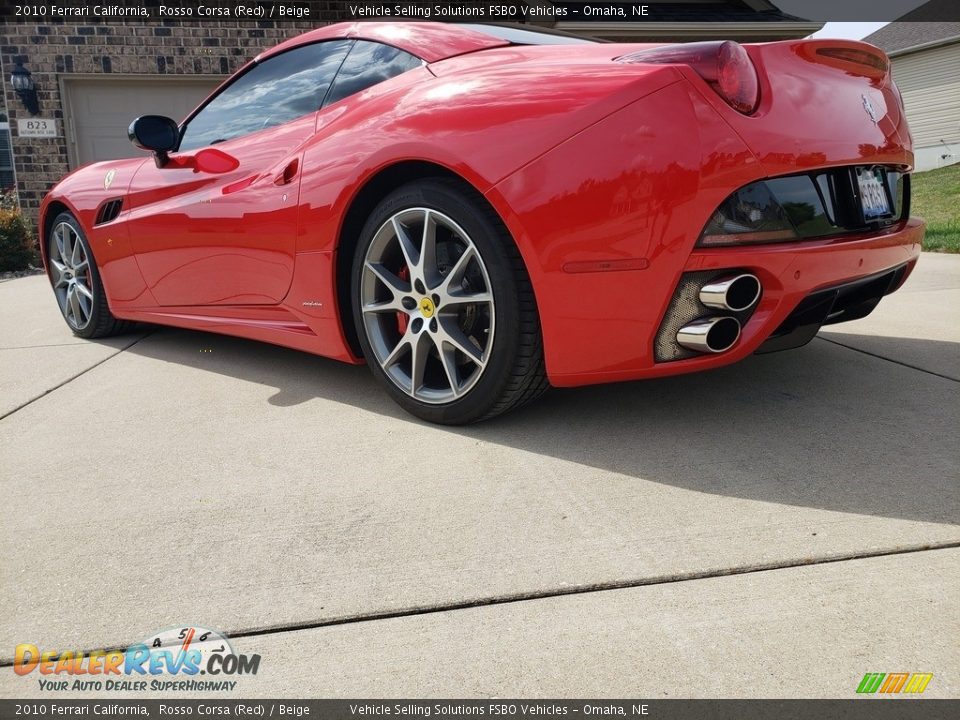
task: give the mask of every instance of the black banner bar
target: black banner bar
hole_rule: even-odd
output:
[[[644,2],[625,2],[618,0],[461,0],[457,1],[363,0],[0,0],[0,22],[42,22],[75,21],[95,22],[138,21],[219,22],[223,21],[280,22],[293,21],[323,23],[350,20],[386,19],[483,22],[582,23],[702,23],[706,22],[755,23],[852,21],[875,22],[899,20],[929,22],[960,21],[960,2],[953,0],[773,0],[768,3],[752,4],[736,0],[711,2],[680,2],[665,0],[648,0]]]
[[[380,720],[384,718],[446,720],[469,718],[495,719],[624,718],[667,720],[795,720],[841,718],[848,720],[925,720],[960,717],[960,700],[881,698],[877,697],[847,700],[525,700],[518,699],[472,700],[310,700],[264,699],[238,700],[209,699],[131,700],[104,697],[92,700],[0,700],[0,720],[45,720],[55,718],[239,718],[274,718],[338,720]]]

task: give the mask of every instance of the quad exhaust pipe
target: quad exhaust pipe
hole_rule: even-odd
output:
[[[725,352],[734,346],[740,338],[741,330],[741,321],[736,317],[724,314],[715,316],[701,317],[690,321],[679,330],[676,336],[676,343],[684,348],[695,352],[713,354]],[[741,313],[752,309],[760,299],[762,288],[759,280],[753,273],[738,273],[718,277],[702,286],[698,293],[699,302],[708,308],[729,313]]]
[[[730,349],[739,339],[741,328],[740,322],[735,318],[727,316],[696,319],[678,330],[676,340],[679,345],[689,350],[702,353],[719,353]]]
[[[755,275],[747,273],[723,277],[705,284],[699,291],[699,298],[701,303],[710,308],[732,312],[741,312],[750,308],[759,300],[761,292],[761,283]]]

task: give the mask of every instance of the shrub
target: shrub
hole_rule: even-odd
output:
[[[35,246],[30,229],[16,204],[12,191],[0,195],[0,271],[14,271],[27,269],[31,264],[37,261]]]

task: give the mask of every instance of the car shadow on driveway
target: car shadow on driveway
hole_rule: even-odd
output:
[[[802,349],[752,358],[716,371],[648,381],[554,390],[530,406],[479,425],[455,428],[431,428],[689,490],[782,504],[939,523],[960,524],[960,484],[956,481],[960,455],[955,432],[960,423],[960,383],[818,339]],[[127,351],[277,388],[269,403],[282,408],[319,398],[349,405],[402,422],[425,425],[396,406],[373,380],[367,369],[247,340],[176,329],[161,329]],[[956,358],[960,349],[956,343],[896,338],[927,357]],[[846,335],[853,345],[859,336]]]

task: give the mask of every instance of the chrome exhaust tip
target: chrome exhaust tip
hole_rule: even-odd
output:
[[[702,304],[711,308],[736,312],[741,312],[750,308],[759,300],[761,292],[761,284],[757,277],[749,272],[737,275],[724,277],[710,282],[703,286],[699,292],[699,298]]]
[[[676,339],[677,343],[686,349],[702,353],[720,353],[729,349],[738,341],[741,330],[741,326],[738,320],[732,317],[713,317],[697,319],[678,330]]]

